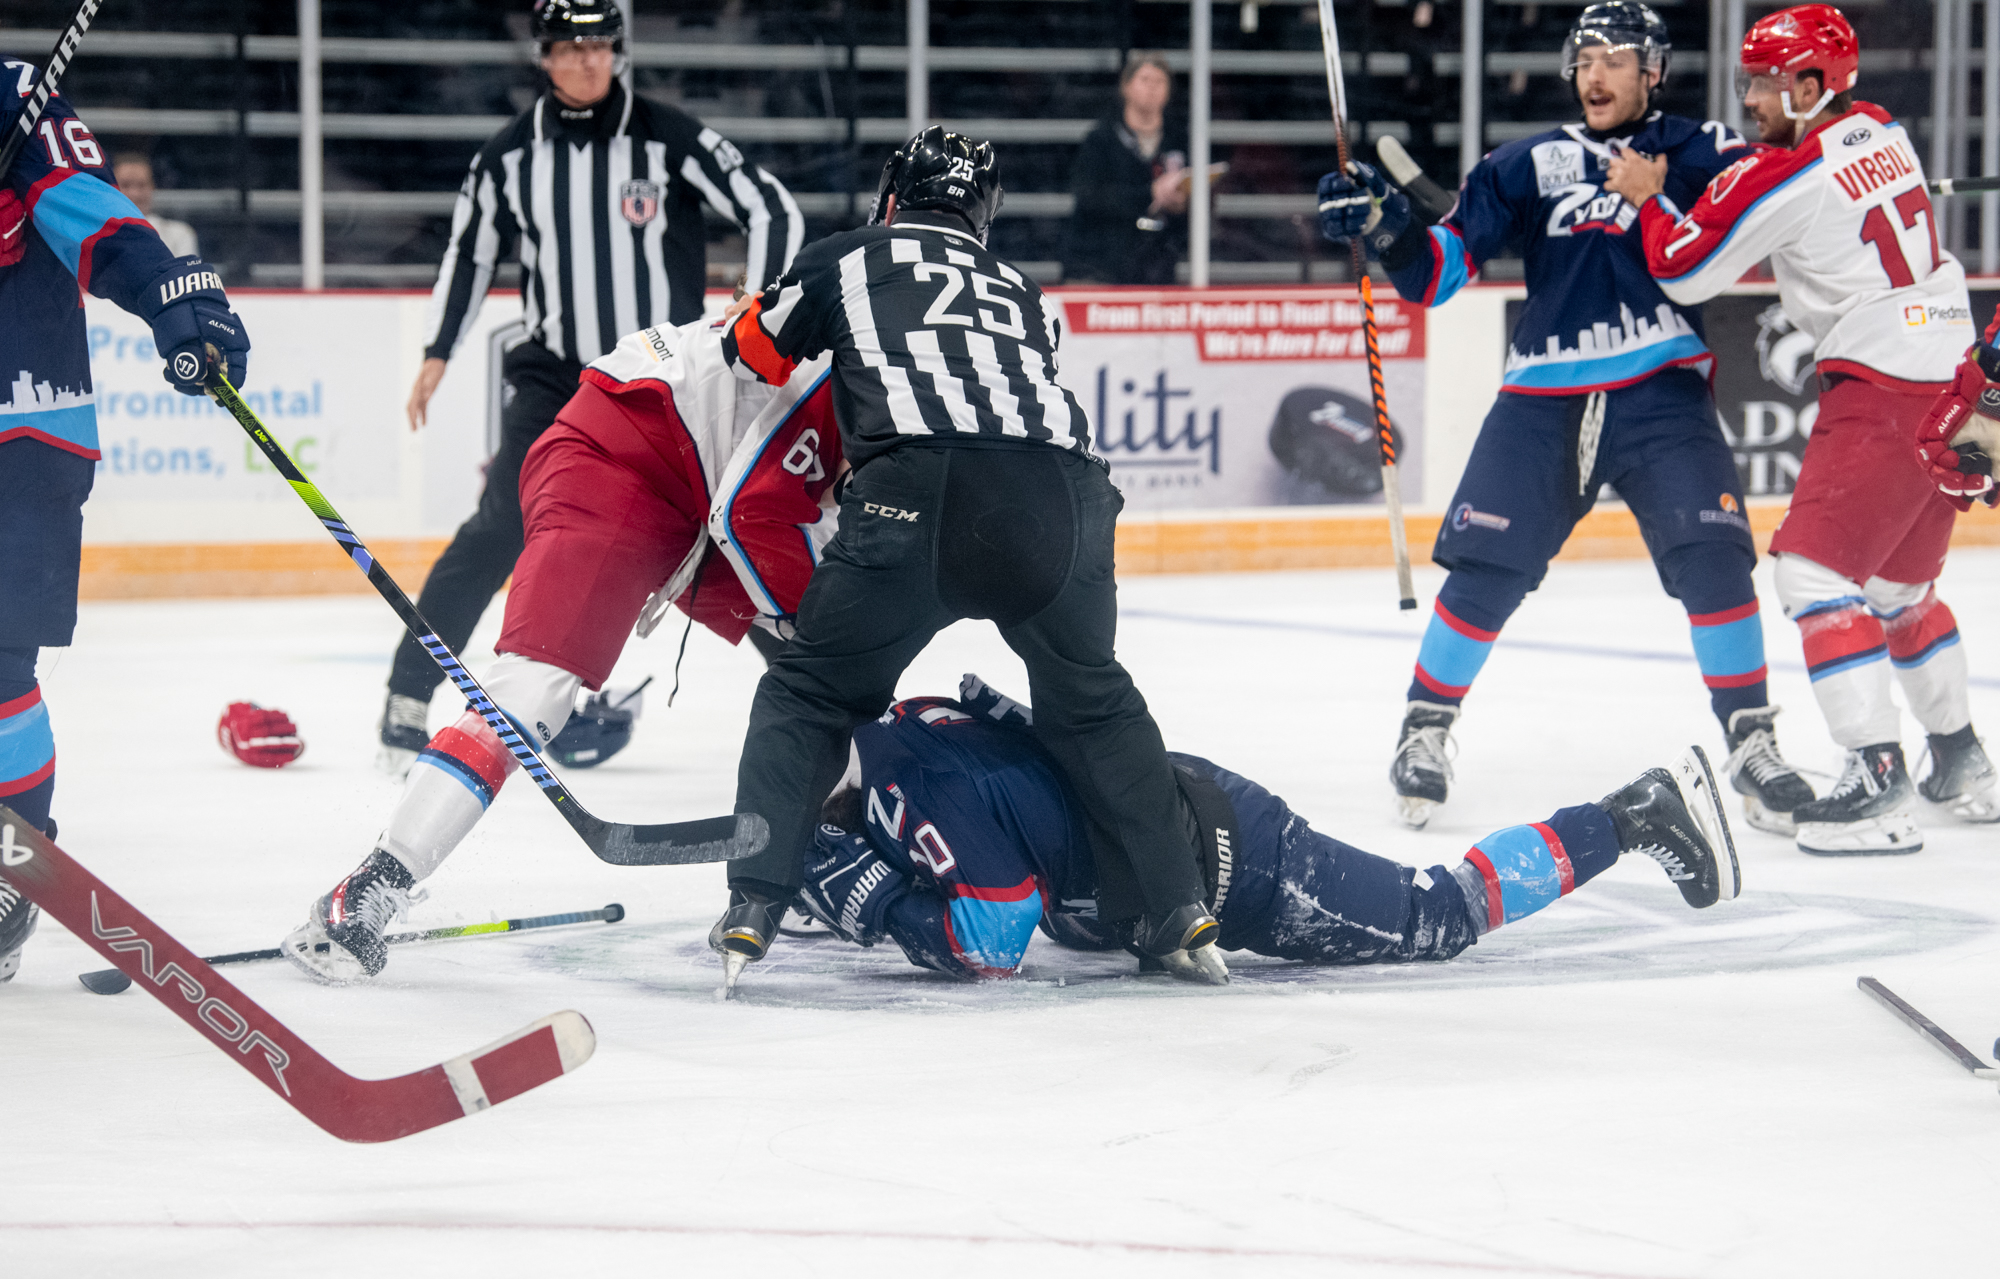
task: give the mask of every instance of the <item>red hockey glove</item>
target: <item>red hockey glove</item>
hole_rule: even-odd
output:
[[[10,266],[20,261],[25,251],[29,215],[25,205],[11,188],[0,188],[0,267]]]
[[[296,760],[303,753],[304,745],[292,720],[283,711],[262,708],[253,702],[234,702],[227,707],[217,725],[218,739],[224,749],[246,764],[264,768],[280,768]]]
[[[1968,510],[1973,500],[1983,498],[1991,506],[1996,496],[1991,457],[2000,435],[2000,388],[1980,357],[2000,357],[2000,351],[1980,345],[1973,348],[1956,372],[1952,384],[1936,400],[1919,425],[1915,439],[1918,461],[1948,500],[1961,511]]]

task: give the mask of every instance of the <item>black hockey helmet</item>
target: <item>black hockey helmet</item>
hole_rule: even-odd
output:
[[[576,41],[611,41],[616,52],[622,53],[625,34],[623,13],[616,0],[535,0],[531,25],[533,39],[545,54],[552,44]]]
[[[1666,24],[1652,8],[1635,0],[1601,0],[1586,7],[1574,22],[1565,40],[1562,53],[1562,78],[1573,83],[1580,50],[1593,45],[1617,49],[1630,49],[1636,51],[1644,70],[1658,70],[1661,86],[1665,84],[1671,52],[1671,42]]]
[[[909,140],[891,156],[884,166],[869,221],[872,226],[884,222],[889,195],[894,195],[899,211],[944,210],[961,216],[983,243],[991,220],[1001,207],[1004,197],[996,155],[990,143],[947,131],[935,124]]]

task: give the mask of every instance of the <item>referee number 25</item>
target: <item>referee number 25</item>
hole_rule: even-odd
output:
[[[993,291],[1011,288],[1005,281],[976,271],[966,272],[956,266],[930,262],[920,262],[913,265],[914,277],[921,282],[942,281],[943,286],[924,315],[923,322],[928,326],[955,325],[973,327],[975,320],[949,310],[954,301],[965,291],[968,273],[975,301],[973,308],[979,327],[1018,340],[1026,338],[1022,308],[1010,298]],[[1005,311],[979,306],[976,302],[986,302]]]

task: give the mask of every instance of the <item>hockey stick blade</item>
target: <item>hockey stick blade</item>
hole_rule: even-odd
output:
[[[1450,212],[1455,200],[1454,196],[1429,177],[1394,137],[1385,135],[1376,140],[1376,151],[1390,179],[1407,193],[1418,206],[1426,221],[1433,223],[1443,219]]]
[[[363,1080],[343,1072],[13,812],[0,805],[0,876],[112,963],[311,1122],[340,1140],[369,1143],[390,1141],[477,1113],[582,1066],[595,1050],[594,1032],[583,1015],[570,1010],[547,1016],[491,1044],[420,1071],[390,1079]]]
[[[501,742],[596,856],[611,864],[630,866],[689,864],[731,860],[756,854],[769,842],[768,825],[757,814],[738,814],[689,822],[637,826],[604,821],[585,810],[428,623],[386,569],[373,556],[315,485],[308,480],[219,370],[208,381],[209,395],[234,419],[336,541]]]
[[[386,936],[382,941],[391,945],[520,932],[590,922],[614,923],[622,919],[625,913],[621,904],[613,903],[599,910],[567,913],[470,925],[449,926]],[[116,968],[79,974],[79,982],[94,994],[117,995],[130,987],[132,980]],[[213,966],[281,959],[285,953],[280,947],[202,957],[204,963]],[[324,953],[328,943],[321,942],[314,948]]]
[[[1865,976],[1857,979],[1858,988],[1878,1001],[1894,1015],[1915,1030],[1940,1051],[1976,1078],[2000,1082],[2000,1070],[1990,1066],[1939,1026],[1891,991],[1875,978]]]

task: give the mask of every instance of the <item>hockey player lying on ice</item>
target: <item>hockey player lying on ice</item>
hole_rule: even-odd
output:
[[[830,507],[842,460],[824,359],[802,365],[781,388],[732,377],[720,355],[720,325],[698,322],[681,327],[642,329],[584,370],[578,391],[526,456],[520,481],[527,542],[514,570],[497,660],[480,681],[519,731],[545,749],[571,716],[578,686],[601,689],[641,611],[651,620],[671,602],[732,644],[756,625],[782,639],[835,519]],[[420,752],[391,821],[365,862],[312,907],[308,920],[282,943],[288,958],[318,979],[346,982],[376,975],[386,964],[385,929],[408,905],[410,890],[435,870],[474,826],[517,763],[480,716],[469,710]]]
[[[1063,946],[1104,951],[1130,941],[1099,923],[1080,810],[1056,767],[1029,732],[1030,712],[967,675],[959,699],[906,699],[852,735],[859,766],[827,802],[797,901],[844,939],[866,945],[892,938],[914,964],[967,977],[1000,977],[1015,973],[1037,925]],[[1493,929],[1547,907],[1630,852],[1655,859],[1696,909],[1739,894],[1738,870],[1723,808],[1705,757],[1693,747],[1669,768],[1654,768],[1596,803],[1564,808],[1540,823],[1505,828],[1477,842],[1458,866],[1417,870],[1363,852],[1313,830],[1280,799],[1255,783],[1195,756],[1174,754],[1180,818],[1196,848],[1221,934],[1220,947],[1309,962],[1343,964],[1451,958]],[[1181,957],[1174,975],[1205,981],[1209,976]]]

